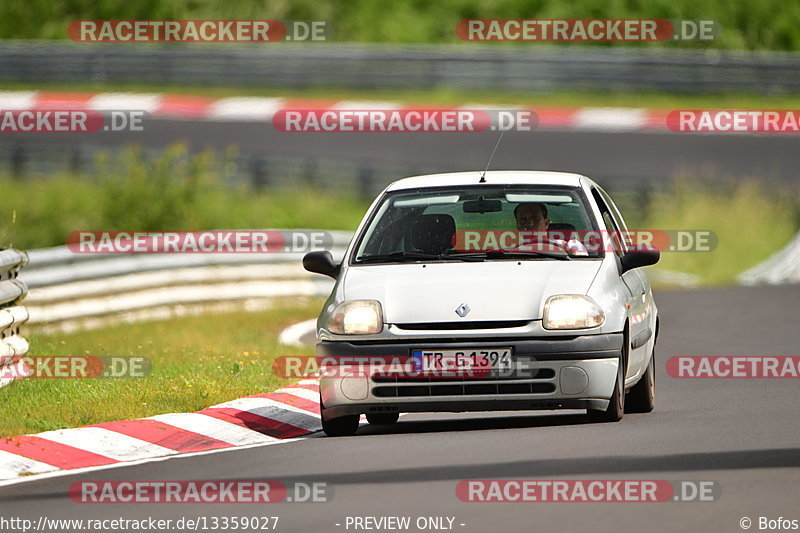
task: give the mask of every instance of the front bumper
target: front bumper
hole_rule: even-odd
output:
[[[612,395],[622,348],[623,334],[610,334],[536,338],[464,339],[418,339],[401,342],[376,343],[336,341],[321,341],[317,346],[317,356],[328,361],[342,359],[345,370],[319,380],[324,413],[331,418],[351,414],[390,412],[448,412],[551,409],[605,409]],[[435,377],[410,379],[380,375],[387,366],[371,362],[391,358],[408,359],[413,349],[501,348],[513,347],[515,369],[512,374],[500,377]],[[354,361],[367,362],[353,366]]]

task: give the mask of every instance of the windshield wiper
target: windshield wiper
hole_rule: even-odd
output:
[[[469,261],[478,262],[483,261],[483,257],[461,256],[446,254],[430,254],[418,252],[395,251],[388,254],[374,255],[363,255],[356,258],[356,262],[398,262],[424,260],[447,260],[454,259],[464,261]]]
[[[482,252],[471,252],[459,254],[451,254],[450,257],[484,257],[488,259],[508,259],[530,257],[542,257],[568,261],[572,259],[567,253],[562,254],[550,252],[534,251],[515,251],[491,250]]]

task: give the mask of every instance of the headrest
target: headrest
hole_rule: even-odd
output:
[[[440,254],[449,249],[453,246],[453,238],[455,234],[455,223],[452,216],[445,214],[428,214],[419,216],[412,224],[411,231],[411,245],[421,252],[432,254]]]

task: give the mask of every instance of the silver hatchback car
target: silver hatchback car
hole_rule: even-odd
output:
[[[450,412],[561,409],[586,409],[592,421],[619,421],[625,412],[648,412],[653,409],[655,393],[654,348],[658,332],[657,308],[643,267],[658,262],[660,252],[649,246],[632,244],[625,224],[610,196],[588,177],[568,173],[524,171],[489,171],[430,175],[407,178],[392,183],[372,203],[339,265],[328,251],[307,253],[302,263],[307,270],[332,277],[337,281],[317,321],[317,359],[320,365],[321,418],[324,431],[332,437],[355,434],[362,413],[370,424],[394,424],[401,412]]]

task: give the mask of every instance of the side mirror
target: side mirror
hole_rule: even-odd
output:
[[[340,265],[335,263],[332,254],[328,251],[314,251],[306,254],[303,258],[302,262],[304,269],[310,272],[322,274],[337,280],[340,270]]]
[[[635,268],[656,264],[660,258],[660,251],[655,247],[648,245],[633,245],[628,250],[626,254],[621,259],[622,269],[622,273]]]

